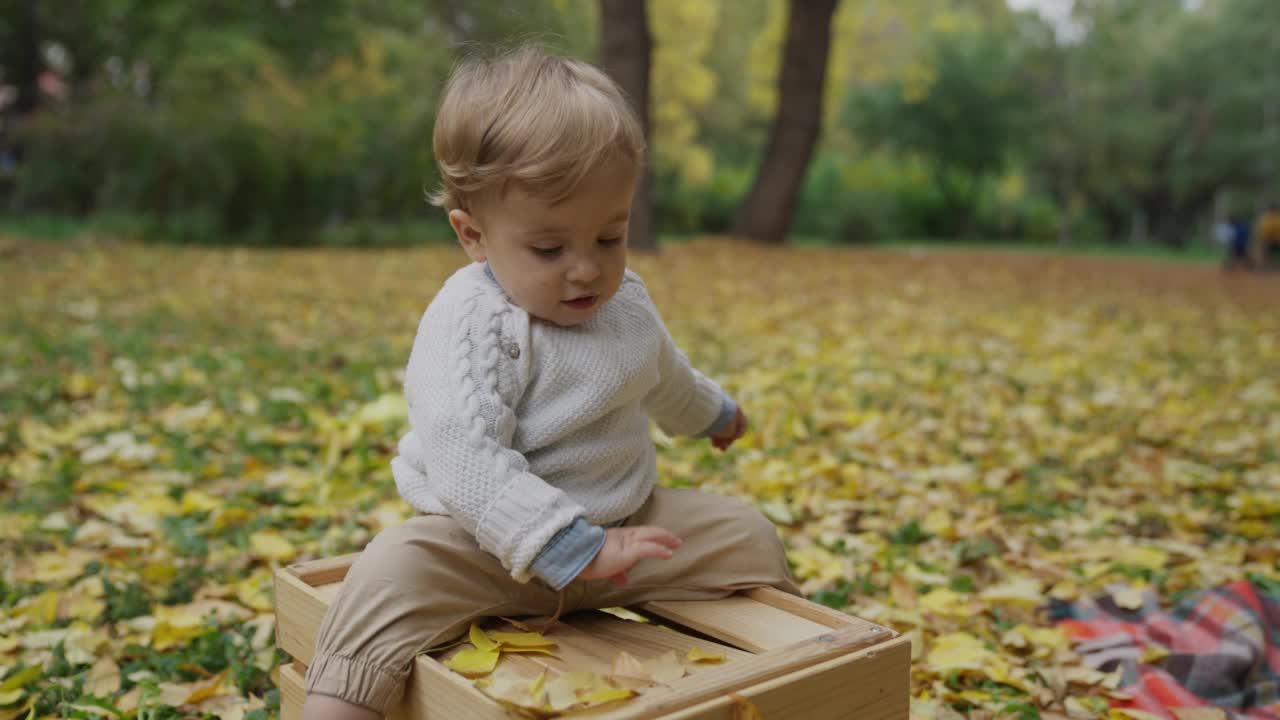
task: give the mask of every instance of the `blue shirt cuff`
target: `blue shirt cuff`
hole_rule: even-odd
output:
[[[534,559],[530,567],[531,572],[558,591],[575,579],[594,558],[605,544],[606,534],[604,528],[593,525],[580,516],[570,525],[557,532]]]
[[[720,413],[708,428],[694,437],[703,438],[712,437],[729,427],[736,416],[738,408],[734,400],[727,395],[722,396],[722,405]]]

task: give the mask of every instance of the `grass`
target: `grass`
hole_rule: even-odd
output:
[[[880,249],[913,253],[945,252],[967,254],[977,252],[1004,252],[1182,261],[1198,263],[1220,262],[1223,252],[1221,248],[1202,242],[1193,243],[1182,249],[1156,244],[1113,243],[1092,239],[1063,246],[1050,241],[997,239],[907,238],[859,243],[838,243],[824,237],[797,235],[791,238],[791,246],[863,249]],[[53,215],[0,216],[0,238],[9,237],[55,242],[67,242],[86,235],[114,237],[136,237],[146,235],[145,223],[137,218],[118,215],[101,216],[87,219]],[[453,233],[443,221],[423,220],[407,222],[354,222],[325,228],[319,231],[315,245],[322,247],[404,247],[449,242]],[[690,233],[666,233],[660,237],[660,246],[680,245],[704,236]]]

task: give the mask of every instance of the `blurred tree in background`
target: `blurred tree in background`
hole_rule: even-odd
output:
[[[779,95],[784,52],[790,6],[786,0],[649,1],[645,3],[652,48],[648,72],[655,221],[658,234],[729,232],[743,203],[798,235],[849,243],[908,236],[1187,243],[1217,214],[1252,211],[1280,191],[1280,3],[1266,0],[1076,0],[1073,23],[1057,26],[999,0],[842,0],[830,16],[828,49],[811,160],[795,149],[781,154],[804,178],[791,213],[781,193],[750,199],[755,178],[777,176],[766,164],[771,130],[792,105]],[[373,242],[372,228],[436,220],[422,194],[435,182],[429,138],[439,87],[458,54],[494,43],[531,40],[598,62],[605,49],[600,0],[420,0],[224,3],[211,0],[70,0],[57,4],[0,0],[0,211],[141,219],[157,237],[196,242],[308,243],[339,229],[344,242]]]

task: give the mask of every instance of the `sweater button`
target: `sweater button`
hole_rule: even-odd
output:
[[[513,343],[508,346],[507,352],[510,358],[514,359],[518,359],[520,356],[520,347],[516,344]]]

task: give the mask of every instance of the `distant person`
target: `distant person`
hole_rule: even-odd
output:
[[[1220,239],[1227,247],[1227,253],[1224,265],[1225,269],[1230,270],[1242,268],[1247,269],[1250,265],[1249,250],[1250,226],[1246,218],[1240,215],[1235,215],[1227,222],[1222,223],[1220,227]]]
[[[1258,219],[1253,228],[1253,244],[1256,265],[1261,268],[1272,266],[1280,267],[1280,203],[1272,203],[1269,207]]]

